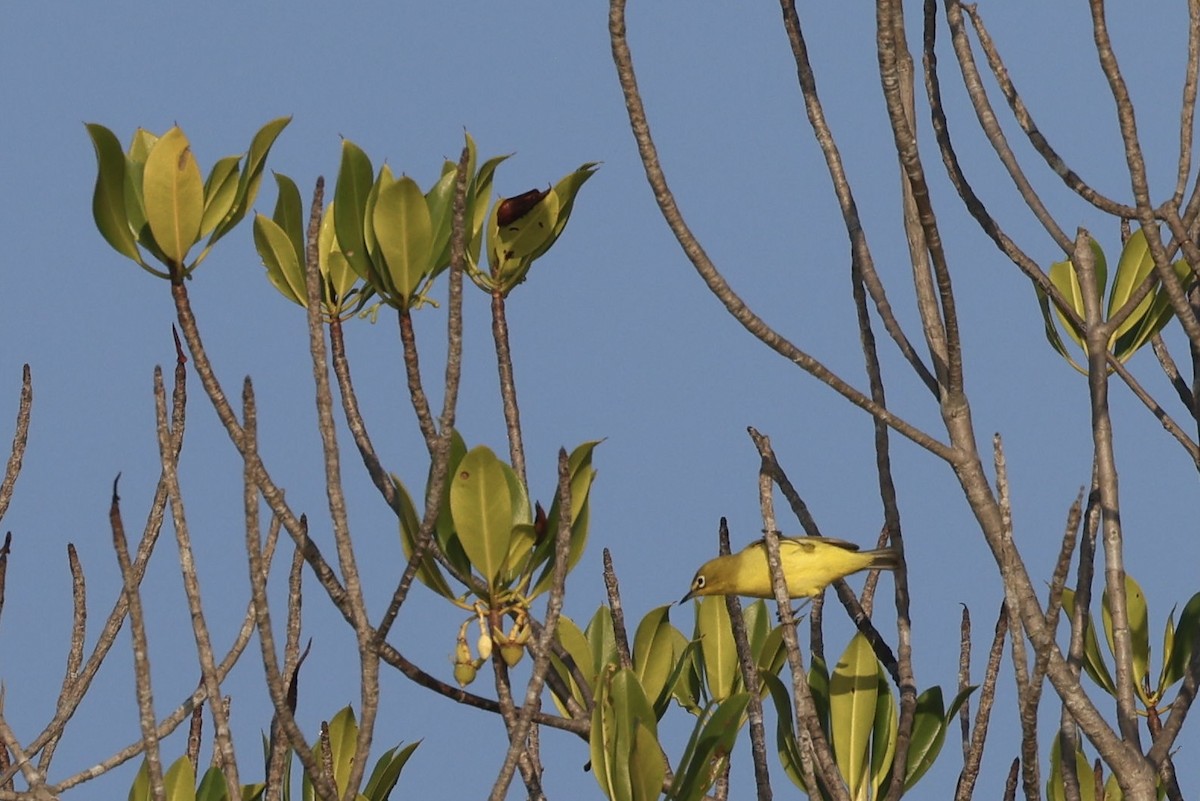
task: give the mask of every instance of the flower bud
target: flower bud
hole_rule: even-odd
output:
[[[491,657],[493,649],[493,639],[486,629],[482,630],[477,642],[477,651],[481,660],[486,661]]]

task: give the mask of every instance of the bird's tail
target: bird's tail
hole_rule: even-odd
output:
[[[895,570],[901,565],[901,555],[898,549],[892,548],[883,548],[864,552],[873,558],[868,569]]]

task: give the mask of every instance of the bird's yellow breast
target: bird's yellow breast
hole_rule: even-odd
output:
[[[873,567],[894,568],[894,561],[889,550],[861,552],[853,543],[823,538],[781,538],[779,542],[781,562],[790,598],[818,596],[827,585],[850,574]],[[764,542],[758,541],[737,553],[710,560],[697,572],[690,595],[730,594],[766,598],[774,597]]]

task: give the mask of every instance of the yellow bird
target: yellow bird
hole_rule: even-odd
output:
[[[778,545],[790,599],[818,596],[825,587],[839,578],[868,569],[895,570],[900,564],[900,552],[892,548],[860,551],[858,545],[843,540],[821,537],[781,538]],[[765,540],[758,540],[735,554],[717,557],[707,562],[696,572],[689,591],[680,602],[699,596],[732,594],[773,599],[774,594],[768,566]]]

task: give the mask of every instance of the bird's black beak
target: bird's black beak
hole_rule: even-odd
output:
[[[694,592],[690,591],[677,602],[678,605],[681,605],[694,597]]]

